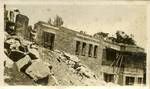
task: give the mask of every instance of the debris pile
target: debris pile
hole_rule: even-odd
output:
[[[47,61],[50,65],[51,63],[53,67],[52,72],[53,70],[54,74],[58,81],[59,85],[79,85],[83,86],[96,85],[103,85],[107,84],[103,81],[98,79],[94,73],[85,65],[82,63],[81,62],[79,58],[77,56],[73,55],[70,54],[63,51],[55,50],[53,51],[42,48],[41,47],[41,52],[39,52],[44,54],[40,56],[43,56],[43,59],[47,59],[44,61]]]
[[[39,46],[34,43],[23,40],[15,36],[8,36],[4,43],[4,51],[6,59],[5,62],[5,69],[7,73],[5,73],[6,79],[5,79],[7,83],[14,85],[20,84],[24,84],[24,83],[10,83],[10,80],[12,81],[14,77],[13,77],[8,74],[9,71],[15,67],[17,69],[13,70],[13,72],[13,75],[15,75],[15,73],[20,74],[20,81],[23,82],[24,82],[24,80],[32,85],[84,85],[82,86],[89,85],[105,85],[107,84],[103,81],[99,80],[96,76],[87,66],[82,63],[78,57],[70,54],[63,51],[56,50],[52,51]],[[19,82],[19,79],[16,79],[16,81],[14,82],[18,81]],[[17,78],[18,77],[16,75],[15,78]],[[16,72],[14,72],[14,71],[18,71]],[[12,77],[11,78],[11,79],[8,78]]]
[[[70,54],[63,51],[62,52],[58,50],[56,50],[52,52],[56,55],[56,59],[60,62],[63,62],[68,66],[69,70],[77,76],[78,76],[80,81],[82,84],[83,85],[103,85],[107,84],[103,81],[99,80],[96,76],[87,66],[82,63],[81,63],[80,59],[76,56]]]
[[[55,50],[53,53],[58,56],[57,57],[56,59],[59,61],[65,62],[72,71],[73,72],[79,75],[83,78],[83,77],[90,78],[95,78],[96,80],[96,77],[92,71],[85,65],[82,64],[78,58],[78,57],[65,52],[60,52],[59,50]]]

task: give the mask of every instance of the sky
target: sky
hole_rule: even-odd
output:
[[[64,22],[64,26],[73,30],[78,31],[84,31],[89,34],[93,35],[94,33],[101,32],[106,32],[111,34],[115,34],[116,31],[119,30],[123,31],[128,34],[132,34],[134,35],[134,39],[137,41],[137,45],[138,45],[145,48],[146,46],[147,39],[146,22],[147,17],[146,14],[146,6],[142,5],[75,5],[77,4],[71,5],[55,5],[48,4],[46,5],[16,5],[12,4],[14,5],[7,5],[7,9],[15,9],[15,8],[19,9],[21,13],[28,16],[30,20],[29,24],[33,25],[34,24],[39,21],[45,21],[47,22],[49,18],[53,18],[57,15],[61,16]]]

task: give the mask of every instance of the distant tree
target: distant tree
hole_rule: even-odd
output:
[[[117,31],[116,34],[116,42],[119,43],[123,43],[124,39],[123,37],[124,33],[125,32],[119,31]]]
[[[109,33],[99,32],[93,35],[94,37],[99,38],[108,38],[106,40],[112,41],[113,42],[126,44],[131,45],[136,45],[135,42],[135,40],[133,38],[133,34],[131,34],[129,35],[122,31],[118,31],[115,33],[116,37],[109,36],[108,37]]]
[[[130,36],[125,33],[126,32],[121,31],[117,31],[116,34],[116,42],[118,43],[122,43],[131,45],[135,45],[135,40],[133,39],[133,35],[130,35]]]
[[[61,17],[60,16],[56,16],[53,23],[53,26],[59,27],[63,25],[64,22],[63,21]]]
[[[95,34],[94,33],[94,37],[99,37],[100,39],[100,37],[104,38],[108,37],[109,33],[99,32]]]
[[[114,37],[109,37],[107,38],[113,42],[116,42],[116,38]]]

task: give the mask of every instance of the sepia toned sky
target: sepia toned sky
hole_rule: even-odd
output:
[[[121,30],[129,34],[133,34],[134,35],[134,39],[136,40],[138,45],[144,47],[145,49],[147,40],[146,21],[146,6],[142,5],[75,5],[77,4],[71,5],[56,5],[48,4],[46,5],[7,5],[7,9],[15,9],[15,8],[19,9],[21,13],[28,16],[30,20],[30,24],[32,25],[37,22],[41,20],[42,21],[47,21],[50,17],[53,18],[57,15],[61,16],[63,18],[64,22],[64,26],[74,30],[77,31],[82,31],[80,30],[87,32],[87,33],[92,35],[97,32],[102,32],[100,31],[107,32],[113,34],[118,30]]]

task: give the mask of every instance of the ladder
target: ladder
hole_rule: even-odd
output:
[[[114,60],[110,66],[111,68],[113,65],[113,71],[115,75],[114,81],[116,81],[118,78],[118,76],[120,72],[121,67],[123,60],[123,55],[121,55],[117,54],[116,59],[118,60]]]

